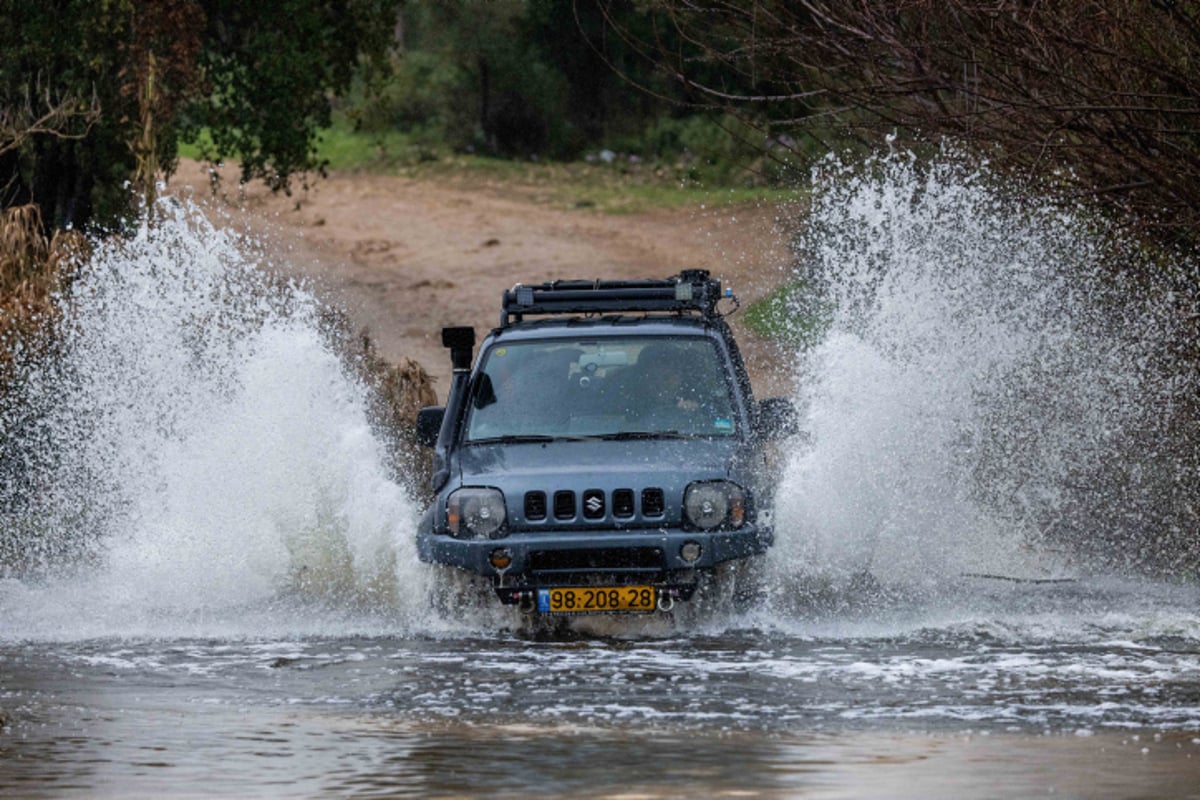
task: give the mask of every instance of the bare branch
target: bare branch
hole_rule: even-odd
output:
[[[95,91],[88,101],[73,93],[56,98],[48,86],[42,89],[40,75],[35,86],[28,88],[23,99],[15,104],[6,104],[0,108],[0,155],[20,147],[30,138],[41,135],[62,139],[83,139],[102,115],[98,98]]]
[[[1071,4],[1006,0],[757,0],[753,3],[712,0],[654,0],[651,7],[667,17],[691,50],[688,58],[662,48],[651,56],[693,93],[722,108],[751,115],[770,113],[773,130],[837,115],[848,128],[883,135],[897,129],[934,141],[949,137],[987,151],[994,165],[1027,173],[1067,166],[1086,189],[1172,236],[1182,236],[1200,245],[1200,139],[1194,133],[1200,110],[1200,29],[1190,3],[1083,0]],[[648,52],[654,43],[638,42]]]

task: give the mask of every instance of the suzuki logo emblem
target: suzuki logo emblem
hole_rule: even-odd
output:
[[[597,496],[592,496],[587,499],[585,503],[587,510],[594,514],[599,512],[603,507],[603,500]]]

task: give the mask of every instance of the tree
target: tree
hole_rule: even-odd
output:
[[[25,129],[23,134],[8,138],[9,148],[0,155],[0,205],[6,208],[36,202],[45,225],[61,227],[80,225],[100,208],[104,218],[120,184],[133,172],[133,157],[125,139],[125,118],[136,117],[130,97],[123,97],[115,79],[122,67],[115,40],[106,43],[115,27],[119,29],[129,9],[77,0],[41,3],[36,0],[5,0],[2,15],[8,24],[0,28],[0,104],[9,118],[21,118],[23,109],[42,98],[66,111],[50,131]],[[81,98],[96,110],[90,117],[76,112]]]
[[[490,2],[450,3],[413,0],[405,5],[402,16],[403,37],[381,96],[357,109],[357,120],[371,131],[400,128],[438,145],[509,155],[562,153],[569,126],[564,99],[568,89],[560,72],[533,43],[538,31],[528,0],[494,0]],[[565,50],[573,49],[569,39],[558,42]]]
[[[0,156],[18,148],[32,136],[45,135],[70,139],[82,138],[98,118],[100,110],[94,95],[89,103],[77,96],[55,97],[47,87],[41,87],[39,78],[29,87],[23,103],[19,102],[0,108]]]
[[[1020,0],[871,0],[849,3],[832,0],[756,0],[747,3],[724,0],[653,0],[648,5],[670,19],[670,36],[641,37],[640,45],[699,102],[745,110],[769,109],[776,127],[796,127],[833,117],[856,133],[873,139],[898,131],[934,141],[947,136],[986,153],[995,166],[1048,177],[1068,171],[1075,180],[1054,182],[1063,192],[1085,192],[1162,238],[1200,244],[1200,140],[1195,133],[1200,110],[1200,5],[1188,0],[1088,0],[1078,3],[1031,3]],[[676,39],[690,44],[690,51],[676,47]]]
[[[275,189],[288,189],[292,174],[323,168],[316,156],[315,144],[318,130],[330,124],[333,97],[348,89],[360,59],[382,62],[391,46],[399,0],[280,0],[270,3],[247,3],[236,0],[202,0],[207,20],[200,66],[206,90],[193,96],[181,116],[183,140],[195,142],[206,129],[212,142],[204,148],[205,157],[215,160],[237,156],[242,160],[242,179],[263,178]]]
[[[361,102],[352,110],[355,121],[368,131],[400,129],[429,144],[505,156],[575,158],[586,148],[612,146],[615,141],[636,142],[656,121],[681,109],[678,83],[663,78],[643,54],[626,46],[628,40],[612,35],[613,29],[628,29],[643,36],[669,22],[646,12],[636,0],[565,2],[561,0],[500,0],[449,3],[438,0],[408,0],[401,11],[401,39],[380,95]]]
[[[243,179],[264,178],[276,189],[288,189],[293,175],[321,167],[314,152],[317,131],[329,122],[332,98],[347,88],[360,57],[381,59],[390,45],[399,0],[283,0],[273,3],[244,3],[227,0],[0,0],[0,14],[8,24],[0,28],[0,191],[0,208],[35,202],[47,227],[112,225],[128,213],[136,200],[125,185],[136,178],[143,191],[153,188],[155,176],[174,168],[178,141],[204,140],[204,155],[210,159],[240,158]]]

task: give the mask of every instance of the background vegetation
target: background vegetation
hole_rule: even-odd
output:
[[[277,188],[286,188],[292,175],[318,166],[312,155],[317,130],[329,124],[334,96],[347,90],[357,69],[383,57],[391,41],[397,0],[281,0],[268,4],[226,0],[3,0],[0,42],[0,207],[35,203],[46,225],[56,227],[111,226],[128,215],[137,201],[128,184],[135,181],[142,197],[152,192],[156,175],[173,167],[179,141],[198,140],[202,131],[208,133],[203,155],[215,159],[238,156],[244,178],[263,178]]]
[[[382,169],[472,155],[520,161],[584,161],[676,182],[701,180],[711,185],[760,184],[779,177],[777,161],[767,157],[762,135],[739,116],[689,105],[686,89],[625,35],[659,36],[662,43],[687,48],[687,42],[665,34],[669,17],[635,2],[602,3],[555,0],[288,0],[267,4],[214,0],[2,0],[3,18],[12,23],[0,29],[0,207],[36,204],[46,227],[119,226],[154,189],[155,178],[171,171],[180,152],[211,161],[238,159],[244,180],[261,179],[280,191],[323,170],[330,159]]]
[[[128,181],[152,192],[154,176],[171,169],[181,143],[203,159],[239,159],[245,180],[261,178],[280,190],[323,166],[322,135],[334,159],[358,147],[357,164],[385,168],[470,154],[522,161],[576,161],[644,165],[660,177],[721,185],[789,179],[814,156],[856,142],[871,148],[890,135],[918,145],[950,138],[985,155],[995,167],[1042,178],[1047,188],[1065,197],[1084,197],[1128,221],[1153,241],[1195,246],[1200,217],[1200,5],[1192,0],[1092,0],[1068,5],[1001,0],[881,0],[849,4],[819,0],[457,0],[288,0],[264,5],[221,0],[0,0],[6,25],[0,28],[0,207],[36,203],[46,227],[111,225],[132,210]]]
[[[240,161],[243,180],[261,179],[280,192],[336,163],[376,169],[471,165],[513,175],[518,165],[556,163],[538,179],[607,181],[609,195],[577,196],[580,205],[607,204],[632,186],[696,184],[717,187],[788,184],[817,156],[832,149],[893,145],[934,150],[944,139],[1064,201],[1083,201],[1136,238],[1149,255],[1135,263],[1112,260],[1123,281],[1176,311],[1178,338],[1161,375],[1173,398],[1165,441],[1171,442],[1170,498],[1190,508],[1200,470],[1200,393],[1194,389],[1200,357],[1200,282],[1192,270],[1200,236],[1200,7],[1198,0],[1083,0],[1072,4],[1016,0],[391,0],[0,0],[0,228],[0,328],[8,353],[43,330],[50,294],[70,276],[64,249],[53,245],[55,231],[118,228],[154,195],[156,178],[173,170],[181,146],[202,159]],[[785,287],[747,315],[765,331],[780,331],[801,287]],[[644,202],[670,202],[668,193],[645,193]],[[1180,530],[1193,535],[1195,511]],[[803,344],[813,331],[792,332]]]
[[[646,8],[664,22],[649,34],[614,20],[623,37],[704,102],[764,123],[774,133],[802,130],[819,118],[871,144],[893,135],[909,142],[937,143],[945,138],[974,149],[998,168],[1043,178],[1047,189],[1068,198],[1083,197],[1144,228],[1152,238],[1195,246],[1200,228],[1200,140],[1196,135],[1200,104],[1200,4],[1190,0],[1085,0],[1073,3],[1031,3],[1020,0],[902,0],[848,3],[831,0],[757,0],[750,2],[651,0]]]
[[[684,40],[667,35],[668,17],[635,2],[602,3],[555,0],[498,0],[486,3],[448,3],[411,0],[402,5],[393,55],[387,68],[360,82],[346,107],[347,117],[359,131],[381,136],[401,129],[428,156],[449,150],[523,159],[575,160],[588,156],[681,166],[683,176],[718,181],[743,180],[764,165],[762,136],[739,117],[690,105],[685,88],[659,66],[626,32],[645,37],[657,32],[664,46],[686,47]]]

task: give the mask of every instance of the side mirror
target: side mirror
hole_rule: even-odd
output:
[[[445,406],[430,406],[419,409],[416,420],[416,440],[420,445],[431,447],[436,444],[445,414]]]
[[[765,439],[780,439],[800,433],[798,412],[791,400],[786,398],[766,398],[757,402],[755,428],[757,434]]]

